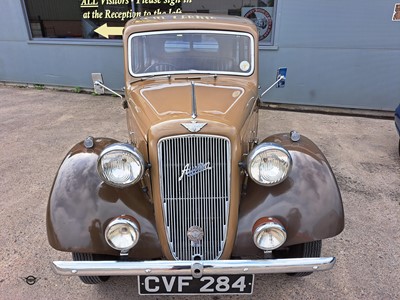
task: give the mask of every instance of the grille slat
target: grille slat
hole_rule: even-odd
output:
[[[169,245],[174,258],[178,260],[193,260],[196,255],[205,260],[217,259],[221,256],[226,239],[227,222],[229,214],[230,184],[230,141],[225,137],[202,135],[185,135],[166,138],[159,141],[158,146],[160,182],[164,221]],[[188,229],[194,226],[201,227],[204,233],[203,239],[196,243],[191,242],[187,235]]]

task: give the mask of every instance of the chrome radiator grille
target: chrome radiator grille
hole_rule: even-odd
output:
[[[161,195],[162,199],[165,227],[170,249],[175,259],[180,260],[194,260],[198,259],[209,260],[220,258],[225,244],[229,211],[230,187],[230,141],[224,137],[204,135],[183,135],[159,140],[158,147]]]

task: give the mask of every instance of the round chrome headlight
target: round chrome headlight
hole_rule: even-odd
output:
[[[127,251],[136,245],[139,239],[140,233],[139,225],[132,217],[124,216],[120,216],[109,223],[105,231],[105,239],[109,246],[116,250],[123,251]]]
[[[286,240],[286,231],[282,225],[275,220],[269,219],[265,222],[257,221],[253,233],[253,240],[255,244],[258,248],[262,250],[269,251],[276,249],[283,245]]]
[[[108,184],[118,187],[124,187],[138,182],[143,176],[145,168],[145,163],[143,157],[137,149],[128,144],[112,144],[104,149],[100,155],[98,161],[98,172],[102,179]]]
[[[247,159],[247,170],[250,177],[257,183],[261,185],[270,186],[277,185],[286,179],[292,166],[292,159],[290,153],[280,145],[273,143],[262,143],[251,151]]]

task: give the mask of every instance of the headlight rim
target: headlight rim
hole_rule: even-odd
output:
[[[265,217],[260,219],[253,225],[252,236],[253,234],[253,241],[257,248],[258,248],[263,251],[272,251],[277,249],[281,247],[284,245],[287,239],[287,233],[286,228],[277,220],[278,219]],[[260,233],[266,230],[270,230],[271,229],[278,229],[283,235],[283,241],[281,241],[278,245],[271,248],[262,247],[257,241],[257,237],[258,237]]]
[[[285,181],[289,175],[293,165],[293,160],[291,155],[289,151],[281,145],[274,142],[262,142],[252,149],[249,154],[246,160],[246,169],[247,173],[254,182],[260,185],[269,187],[277,185]],[[250,169],[251,168],[251,164],[256,157],[263,152],[269,151],[272,150],[276,150],[281,152],[285,154],[288,158],[288,162],[289,166],[285,175],[279,181],[271,183],[264,183],[256,179],[253,175]]]
[[[140,228],[139,224],[136,219],[130,216],[126,215],[121,215],[111,220],[106,227],[105,231],[104,232],[104,237],[106,242],[109,246],[115,250],[123,252],[126,252],[136,246],[140,238]],[[111,243],[110,239],[108,235],[112,226],[118,225],[119,224],[123,224],[128,225],[133,228],[137,237],[133,244],[131,246],[122,248],[123,247],[118,247]]]
[[[121,188],[127,187],[135,184],[143,178],[146,167],[145,161],[142,155],[137,148],[130,144],[124,143],[114,143],[106,146],[100,154],[97,161],[97,170],[100,177],[105,183],[109,185],[114,187]],[[137,177],[133,180],[127,183],[117,183],[109,180],[104,174],[103,169],[101,164],[103,157],[113,151],[124,151],[134,156],[134,157],[139,163],[140,167],[140,171]]]

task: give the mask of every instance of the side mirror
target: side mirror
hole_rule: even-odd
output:
[[[91,76],[92,76],[92,80],[94,85],[94,93],[100,95],[104,94],[105,92],[103,87],[96,83],[103,83],[102,73],[92,73]]]
[[[105,93],[104,89],[119,97],[123,100],[123,96],[111,89],[104,85],[103,82],[102,74],[100,73],[92,73],[92,79],[94,86],[94,91],[96,94],[100,94],[100,95]]]
[[[275,82],[260,95],[260,99],[261,98],[271,89],[275,86],[278,85],[278,87],[282,87],[281,88],[285,86],[286,76],[287,68],[279,68],[277,73],[277,77]]]

